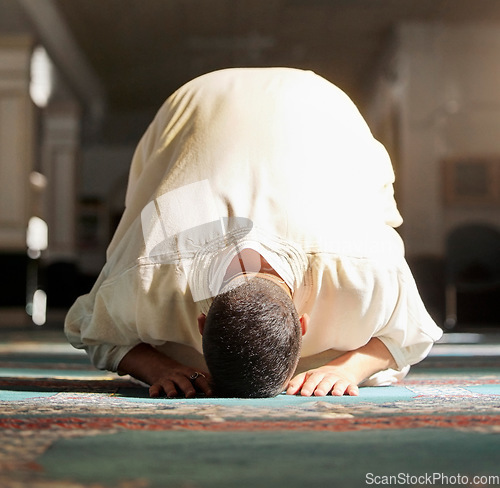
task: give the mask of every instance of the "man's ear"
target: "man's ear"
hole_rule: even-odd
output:
[[[309,318],[308,314],[303,314],[299,319],[301,326],[302,331],[302,335],[305,335],[306,332],[309,324]]]
[[[206,319],[206,315],[202,313],[198,316],[197,320],[198,322],[198,328],[201,335],[203,335],[204,328]]]

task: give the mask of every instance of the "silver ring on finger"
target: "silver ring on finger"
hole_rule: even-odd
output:
[[[189,378],[191,381],[195,381],[197,378],[201,376],[201,377],[205,378],[205,375],[202,373],[198,372],[194,372]]]

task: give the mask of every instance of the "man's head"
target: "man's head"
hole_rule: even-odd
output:
[[[224,292],[215,297],[205,320],[200,319],[200,329],[203,335],[203,348],[205,359],[213,380],[213,386],[215,395],[229,397],[270,397],[281,393],[294,372],[298,362],[301,344],[302,325],[292,300],[284,289],[270,280],[256,276],[250,279],[243,276],[234,280]]]

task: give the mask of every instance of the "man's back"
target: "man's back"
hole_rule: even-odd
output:
[[[258,227],[308,247],[337,245],[338,235],[369,225],[399,225],[402,221],[392,196],[393,171],[387,152],[372,136],[365,122],[352,102],[342,91],[314,73],[286,68],[248,69],[220,70],[198,78],[185,85],[169,98],[159,112],[139,145],[131,169],[126,211],[113,243],[122,237],[125,230],[150,201],[176,191],[180,206],[187,205],[184,214],[195,211],[202,214],[207,203],[192,201],[192,193],[188,191],[183,196],[182,187],[207,180],[218,217],[240,217],[249,219]],[[167,234],[176,234],[182,226],[174,218],[164,220]],[[212,217],[210,207],[206,219]]]

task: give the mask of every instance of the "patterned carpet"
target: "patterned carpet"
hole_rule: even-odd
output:
[[[498,345],[493,343],[471,345],[443,343],[398,386],[362,389],[359,397],[304,398],[281,395],[273,399],[252,400],[201,398],[189,400],[149,399],[145,388],[127,378],[94,370],[83,355],[66,345],[58,330],[38,331],[4,333],[0,348],[0,483],[1,488],[118,487],[122,488],[171,487],[312,487],[385,485],[438,486],[493,486],[500,483],[500,383]]]

